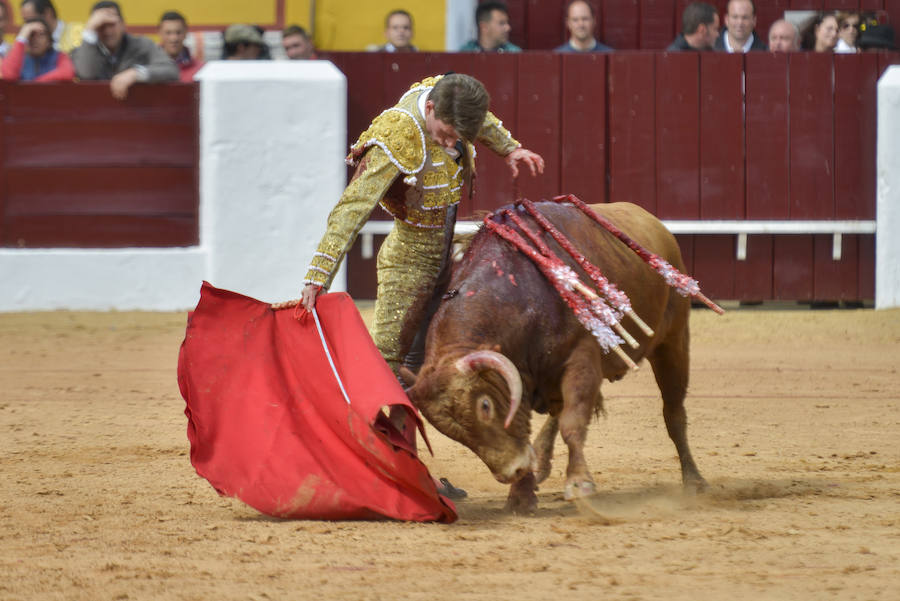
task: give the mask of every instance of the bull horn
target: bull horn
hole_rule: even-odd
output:
[[[461,358],[455,364],[458,370],[463,373],[470,373],[480,368],[495,369],[505,380],[510,392],[510,408],[504,424],[504,428],[508,428],[520,406],[522,394],[522,382],[521,377],[516,367],[507,357],[496,351],[483,350],[472,352]]]

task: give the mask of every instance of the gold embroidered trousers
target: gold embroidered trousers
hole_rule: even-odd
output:
[[[377,258],[377,295],[372,333],[375,344],[396,374],[398,369],[411,344],[440,270],[443,251],[443,230],[426,229],[410,226],[396,219],[393,229],[382,245]]]

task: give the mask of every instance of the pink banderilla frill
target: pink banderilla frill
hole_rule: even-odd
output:
[[[666,261],[643,247],[620,230],[613,224],[593,211],[588,205],[572,194],[554,197],[553,201],[560,203],[571,203],[580,209],[588,216],[615,236],[632,250],[663,277],[667,284],[672,287],[683,296],[690,296],[702,302],[718,314],[724,314],[724,310],[701,293],[698,281],[682,273]]]

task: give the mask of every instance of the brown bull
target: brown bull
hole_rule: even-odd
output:
[[[507,508],[517,512],[529,512],[537,506],[536,485],[549,475],[554,440],[558,430],[569,450],[565,496],[569,499],[596,491],[582,450],[592,415],[602,410],[601,382],[621,379],[629,369],[619,357],[603,353],[595,338],[581,324],[529,258],[483,227],[454,269],[446,294],[428,329],[424,364],[416,377],[405,371],[406,378],[415,382],[408,392],[412,401],[439,431],[470,448],[484,461],[498,481],[511,484]],[[706,485],[692,458],[686,436],[685,400],[689,367],[689,299],[679,295],[637,255],[575,207],[545,202],[536,205],[596,266],[631,299],[634,310],[656,333],[648,338],[626,318],[622,323],[640,343],[638,350],[623,346],[636,363],[645,357],[651,365],[663,400],[663,414],[667,430],[679,454],[685,488],[700,489]],[[634,204],[616,203],[591,206],[632,238],[682,271],[683,265],[677,241],[655,217]],[[536,453],[530,442],[531,411],[550,415],[535,441]],[[568,255],[546,235],[550,247],[573,267]],[[525,218],[533,231],[541,231],[529,216]],[[576,267],[584,282],[589,279]]]

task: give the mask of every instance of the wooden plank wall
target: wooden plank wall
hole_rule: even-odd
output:
[[[453,70],[478,76],[492,93],[492,109],[526,146],[545,156],[548,171],[538,181],[526,177],[514,183],[504,163],[487,149],[480,147],[475,199],[463,198],[461,218],[508,203],[520,196],[534,199],[572,192],[588,202],[633,201],[664,219],[875,219],[875,86],[879,75],[890,64],[900,62],[898,53],[835,55],[754,53],[746,55],[621,52],[607,55],[580,56],[533,53],[496,56],[449,54],[404,56],[338,53],[329,56],[350,79],[350,126],[353,137],[412,82],[431,74]],[[856,300],[873,298],[874,246],[871,236],[843,236],[843,261],[831,261],[831,236],[750,236],[746,261],[735,260],[735,235],[678,236],[687,264],[714,297],[728,299]],[[356,253],[350,261],[351,274],[374,268],[374,259],[365,261]],[[351,294],[371,299],[375,288],[351,287]],[[376,209],[375,219],[390,218]]]
[[[470,73],[484,81],[492,95],[492,108],[519,138],[548,161],[542,178],[513,181],[502,159],[480,147],[475,197],[464,196],[461,217],[509,203],[519,196],[538,198],[573,192],[588,202],[632,201],[667,219],[873,219],[875,215],[875,83],[886,67],[900,62],[898,53],[831,55],[757,53],[744,56],[651,53],[638,51],[589,56],[525,53],[520,55],[336,53],[330,57],[348,76],[348,128],[351,139],[418,78],[451,70]],[[187,84],[137,87],[127,103],[113,101],[105,84],[17,84],[0,81],[0,247],[62,247],[184,246],[198,243],[198,135],[197,86]],[[831,236],[749,236],[747,261],[735,261],[735,236],[684,236],[678,238],[689,269],[714,298],[820,300],[869,299],[874,296],[874,236],[843,236],[843,261],[831,261]],[[357,246],[351,254],[351,292],[360,299],[374,297],[374,259],[363,259]]]
[[[16,84],[0,81],[0,247],[162,247],[198,244],[198,132],[197,87],[190,84],[134,87],[126,104],[113,100],[107,84]]]

